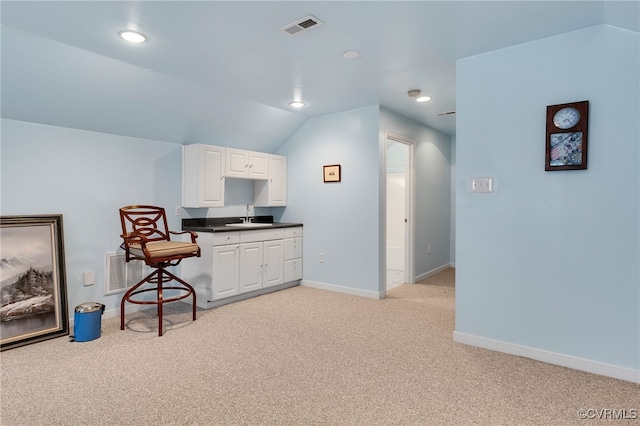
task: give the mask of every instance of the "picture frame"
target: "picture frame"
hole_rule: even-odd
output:
[[[323,178],[325,183],[330,183],[341,182],[341,165],[337,164],[333,165],[325,165],[323,168]]]
[[[33,215],[29,216],[0,216],[0,347],[1,351],[69,334],[69,321],[64,250],[62,215]]]

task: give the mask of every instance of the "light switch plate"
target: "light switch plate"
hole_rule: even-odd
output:
[[[493,193],[493,178],[489,177],[479,177],[472,179],[471,192],[474,193]]]
[[[94,285],[95,279],[94,271],[87,271],[83,273],[84,277],[84,280],[83,285],[85,286],[89,286]]]

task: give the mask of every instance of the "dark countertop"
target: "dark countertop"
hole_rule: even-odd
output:
[[[273,216],[258,216],[253,218],[253,223],[272,223],[272,226],[256,227],[228,226],[226,225],[235,223],[240,224],[242,220],[238,217],[226,218],[206,218],[184,219],[182,221],[182,230],[188,230],[198,232],[227,232],[250,231],[304,226],[300,223],[273,223]]]

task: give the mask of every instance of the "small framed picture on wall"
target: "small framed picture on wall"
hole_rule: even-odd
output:
[[[325,183],[330,182],[341,182],[341,165],[325,165],[323,168],[323,178]]]

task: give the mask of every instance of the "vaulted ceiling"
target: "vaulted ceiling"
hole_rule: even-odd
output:
[[[456,110],[455,65],[458,59],[595,25],[608,24],[640,32],[639,2],[585,1],[469,1],[341,1],[224,1],[68,1],[19,2],[1,1],[2,117],[19,120],[173,142],[200,142],[274,152],[310,117],[379,104],[450,135],[455,133],[455,115],[438,115]],[[278,29],[311,14],[324,24],[292,36]],[[149,37],[147,42],[137,45],[126,43],[116,35],[123,29],[135,29]],[[410,89],[420,89],[433,100],[418,104],[406,94]],[[304,100],[306,107],[294,110],[287,104],[293,100]],[[356,49],[361,55],[355,59],[344,59],[343,52]]]

